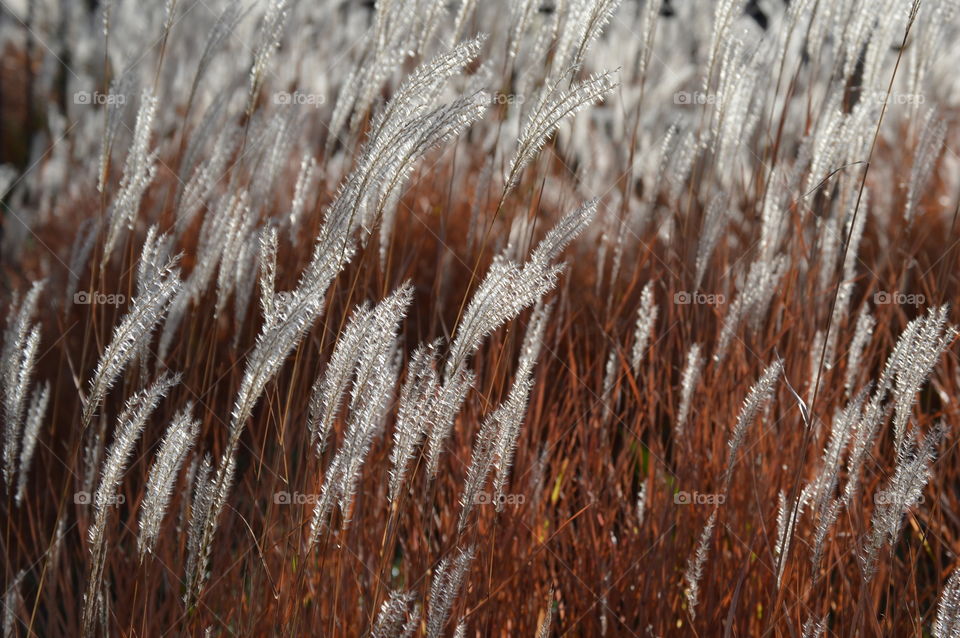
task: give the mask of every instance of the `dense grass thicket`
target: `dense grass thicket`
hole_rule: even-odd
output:
[[[960,178],[957,127],[960,110],[960,8],[955,0],[3,0],[0,4],[0,299],[6,320],[0,338],[2,617],[3,636],[358,636],[382,638],[460,636],[776,636],[781,637],[960,636],[960,366],[957,355]]]

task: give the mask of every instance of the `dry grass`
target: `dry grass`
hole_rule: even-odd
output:
[[[928,636],[940,595],[960,552],[960,457],[956,451],[960,370],[952,343],[912,407],[911,429],[929,433],[941,419],[954,430],[939,447],[922,502],[909,509],[898,542],[881,550],[875,576],[865,581],[861,562],[876,498],[897,467],[894,433],[886,423],[868,453],[858,493],[828,534],[818,567],[811,566],[816,518],[801,514],[778,587],[778,502],[782,491],[791,507],[802,487],[816,478],[835,414],[851,400],[844,385],[857,316],[866,307],[877,320],[855,377],[856,391],[876,381],[907,322],[960,296],[954,211],[942,203],[956,197],[941,174],[929,185],[911,225],[897,215],[881,217],[870,200],[847,312],[836,323],[831,316],[841,277],[834,263],[821,287],[820,226],[841,194],[835,181],[790,196],[782,253],[790,263],[755,331],[739,324],[725,359],[711,360],[740,277],[759,253],[759,221],[770,168],[759,162],[743,175],[737,204],[745,219],[720,236],[699,293],[725,297],[721,303],[677,303],[693,291],[698,239],[707,206],[696,190],[711,168],[698,161],[680,199],[659,193],[658,223],[631,228],[619,273],[597,272],[598,234],[577,240],[564,254],[569,266],[548,299],[554,303],[519,439],[504,510],[478,503],[464,532],[457,531],[461,495],[481,421],[508,396],[530,311],[490,335],[470,362],[477,380],[455,424],[435,480],[427,477],[425,447],[418,449],[399,500],[387,498],[395,400],[362,468],[348,528],[339,530],[339,511],[313,551],[304,551],[314,500],[347,427],[339,417],[329,449],[317,458],[305,430],[310,392],[353,308],[363,300],[378,301],[409,279],[415,291],[398,339],[405,362],[416,346],[441,337],[446,348],[467,301],[519,217],[533,222],[531,245],[581,200],[545,190],[580,179],[558,144],[550,143],[514,191],[498,206],[499,189],[476,192],[484,160],[468,141],[456,140],[416,168],[401,199],[384,268],[375,239],[362,246],[326,292],[326,310],[269,383],[241,437],[235,479],[210,555],[210,576],[195,607],[184,609],[191,470],[179,475],[154,554],[139,560],[137,522],[152,459],[173,416],[192,400],[200,436],[185,464],[194,468],[205,452],[216,461],[228,446],[230,412],[263,320],[256,290],[242,322],[234,321],[232,304],[216,318],[217,286],[209,285],[184,319],[169,355],[128,365],[87,431],[80,426],[87,383],[118,322],[131,306],[64,304],[56,295],[67,288],[67,268],[50,267],[51,255],[66,263],[81,220],[104,219],[106,208],[93,183],[82,184],[60,214],[38,219],[22,251],[0,255],[3,305],[42,275],[49,280],[36,319],[44,334],[33,378],[49,381],[53,390],[21,507],[8,497],[0,508],[6,586],[24,569],[12,601],[15,635],[66,636],[79,632],[90,552],[87,536],[94,510],[74,498],[84,485],[86,436],[101,428],[108,443],[123,402],[164,369],[184,375],[150,419],[123,477],[121,505],[110,515],[104,579],[110,586],[105,622],[114,635],[239,635],[364,636],[390,591],[409,590],[426,607],[437,564],[472,546],[475,558],[445,631],[465,620],[469,635],[535,636],[550,603],[556,636],[799,636],[806,621],[826,617],[829,636]],[[78,287],[135,297],[137,264],[148,224],[141,219],[101,271],[102,231]],[[277,291],[295,287],[335,192],[327,187],[308,203],[296,243],[283,238],[277,265]],[[723,490],[730,435],[751,386],[776,359],[785,370],[737,453],[730,487]],[[173,226],[179,157],[170,144],[141,206],[163,230]],[[641,290],[650,281],[660,312],[638,371],[631,370],[630,355]],[[707,357],[681,438],[676,436],[683,369],[691,344],[700,343]],[[684,576],[709,516],[717,512],[694,615],[684,594]],[[264,219],[285,214],[300,163],[293,153],[277,177],[279,193],[259,210]],[[203,210],[175,243],[184,276],[194,269]],[[882,138],[870,162],[897,170],[912,151]],[[820,366],[816,333],[829,330],[838,336],[832,366]],[[922,296],[921,305],[876,303],[883,290]],[[864,166],[855,166],[841,188],[857,190]],[[278,494],[307,496],[306,503],[279,503]],[[701,495],[701,502],[684,504],[682,494]],[[960,323],[957,307],[950,307],[949,323]],[[879,192],[885,172],[868,181]],[[642,488],[646,496],[642,515],[636,505]],[[472,208],[482,202],[472,233]]]

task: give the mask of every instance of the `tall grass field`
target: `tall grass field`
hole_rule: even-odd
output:
[[[0,520],[2,637],[211,637],[438,638],[445,637],[960,638],[960,2],[946,0],[0,0]]]

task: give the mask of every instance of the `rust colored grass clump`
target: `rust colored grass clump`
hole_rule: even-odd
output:
[[[956,109],[930,92],[934,106],[895,98],[923,93],[939,69],[932,48],[959,28],[947,2],[907,3],[866,23],[864,3],[840,2],[828,21],[818,3],[719,3],[710,11],[660,2],[519,3],[508,10],[471,2],[316,3],[264,2],[250,13],[225,0],[210,8],[183,0],[139,11],[119,2],[3,9],[4,86],[29,86],[24,105],[0,96],[4,140],[18,120],[36,151],[4,153],[0,297],[7,312],[2,369],[4,636],[429,636],[957,636],[960,620],[960,504],[958,308]],[[312,64],[344,54],[318,81]],[[135,41],[145,29],[159,38],[149,47]]]

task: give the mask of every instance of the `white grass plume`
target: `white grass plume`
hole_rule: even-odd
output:
[[[397,122],[395,118],[401,116],[405,119],[422,112],[426,107],[437,99],[444,84],[478,56],[487,36],[481,34],[459,43],[425,63],[420,65],[406,77],[382,112],[375,117],[369,143],[372,149],[380,148]]]
[[[190,303],[197,304],[208,287],[221,262],[224,253],[237,224],[236,219],[242,209],[246,207],[246,190],[240,189],[232,194],[223,196],[213,207],[212,213],[205,216],[200,232],[195,262],[192,270],[181,288],[171,301],[167,318],[162,329],[158,345],[158,355],[161,359],[166,358],[180,324],[185,317]],[[224,284],[228,283],[229,270],[224,269]]]
[[[907,350],[912,345],[924,317],[919,317],[907,325],[889,356],[879,379],[855,429],[846,464],[847,481],[843,490],[844,505],[849,506],[858,492],[861,470],[868,454],[873,446],[880,426],[889,412],[884,402],[899,370],[905,365]]]
[[[183,410],[177,413],[166,432],[147,479],[146,494],[140,508],[140,533],[138,539],[138,547],[141,559],[148,553],[152,552],[158,538],[163,517],[168,505],[177,475],[199,431],[199,421],[191,418],[192,404],[188,404]]]
[[[187,587],[184,593],[184,605],[189,610],[207,576],[206,567],[210,545],[202,545],[207,520],[213,505],[214,489],[212,474],[212,462],[208,453],[203,458],[195,473],[187,540],[187,557],[185,571]]]
[[[261,299],[261,308],[264,316],[273,316],[274,312],[276,289],[276,277],[278,242],[277,230],[275,226],[268,226],[259,238],[260,245],[259,258],[259,280]]]
[[[108,93],[112,99],[108,100],[106,112],[106,122],[102,138],[97,187],[99,193],[103,193],[107,183],[109,166],[116,134],[121,123],[121,117],[125,109],[127,94],[131,93],[135,79],[133,73],[125,72],[112,82]]]
[[[533,373],[542,345],[546,328],[553,306],[540,304],[532,313],[522,346],[517,373],[506,400],[497,411],[500,425],[494,447],[495,455],[494,467],[496,471],[493,482],[498,512],[503,506],[503,491],[508,479],[513,462],[521,425],[525,416],[530,392],[533,386]]]
[[[869,582],[874,574],[876,562],[883,544],[895,545],[899,537],[906,513],[920,502],[923,490],[933,476],[932,467],[936,454],[936,448],[945,435],[946,427],[942,422],[920,442],[916,444],[912,430],[909,435],[903,450],[898,456],[894,474],[875,497],[875,507],[871,523],[871,529],[865,550],[862,556],[865,582]]]
[[[294,194],[289,215],[287,220],[289,225],[290,241],[295,242],[301,220],[306,204],[307,197],[317,169],[317,162],[312,156],[305,154],[301,161],[300,170],[295,187]]]
[[[44,381],[34,392],[27,414],[22,437],[16,496],[15,498],[17,505],[21,504],[25,493],[28,473],[32,460],[39,434],[40,427],[43,422],[50,396],[50,382]]]
[[[359,476],[375,434],[381,431],[391,389],[395,386],[396,371],[391,364],[400,323],[412,299],[413,289],[409,283],[402,286],[371,310],[362,332],[341,335],[337,347],[342,355],[331,359],[327,372],[344,381],[323,385],[331,391],[323,393],[324,414],[336,412],[335,406],[346,389],[346,382],[353,378],[346,435],[342,444],[324,477],[320,498],[315,505],[311,521],[308,549],[312,547],[327,524],[334,498],[338,501],[345,527],[349,524],[352,505]],[[351,342],[339,346],[344,338]]]
[[[507,49],[506,58],[507,62],[513,62],[518,54],[526,32],[538,7],[538,0],[521,0],[510,5],[510,21],[511,25],[509,33],[507,37]]]
[[[774,550],[777,560],[778,569],[777,574],[777,586],[780,588],[797,522],[800,518],[803,512],[805,501],[802,496],[797,506],[795,515],[792,508],[787,506],[784,492],[780,491],[778,497],[777,532],[777,538]]]
[[[20,590],[22,582],[28,571],[25,569],[20,571],[10,580],[6,582],[2,602],[3,606],[2,623],[3,638],[14,638],[19,632],[15,633],[14,628],[17,621],[17,611],[23,600],[22,595]]]
[[[548,638],[549,636],[554,613],[554,607],[553,603],[554,597],[554,591],[551,587],[546,598],[546,608],[544,612],[542,621],[540,623],[537,633],[537,638]]]
[[[367,303],[363,303],[354,310],[346,326],[338,339],[323,375],[317,377],[311,391],[307,424],[311,445],[315,445],[321,454],[325,448],[327,435],[340,409],[343,396],[348,390],[357,364],[366,345],[368,331],[372,328],[373,312],[372,307]]]
[[[681,382],[681,396],[678,415],[674,427],[675,435],[678,441],[683,439],[686,423],[689,417],[694,392],[702,372],[704,360],[699,343],[694,343],[688,351],[685,366],[682,373]]]
[[[822,638],[827,627],[826,625],[828,616],[824,616],[820,618],[814,617],[809,618],[803,625],[801,638]]]
[[[451,613],[453,604],[463,584],[474,554],[474,548],[470,547],[459,551],[452,561],[446,558],[441,560],[434,573],[431,585],[426,627],[426,638],[440,638]]]
[[[487,416],[484,420],[472,448],[471,459],[468,469],[464,490],[460,500],[461,508],[458,524],[458,533],[462,533],[466,527],[469,515],[473,507],[477,503],[480,492],[486,482],[493,463],[495,438],[497,437],[499,424],[496,411]]]
[[[327,223],[338,232],[351,232],[362,224],[369,224],[374,214],[369,208],[381,209],[386,206],[387,192],[382,188],[386,184],[392,184],[388,190],[392,192],[404,181],[396,171],[402,165],[408,166],[432,145],[441,141],[444,136],[453,134],[464,122],[455,123],[450,121],[440,127],[436,112],[432,119],[426,116],[429,107],[437,98],[446,81],[476,57],[482,42],[481,37],[460,44],[417,68],[403,83],[381,113],[373,120],[368,138],[360,150],[355,167],[342,182],[336,197],[329,207],[326,216]],[[334,133],[338,130],[339,100],[330,129]],[[470,118],[468,105],[464,105],[464,116]],[[416,138],[421,140],[412,146],[410,142]]]
[[[591,10],[585,15],[580,27],[581,33],[577,47],[570,66],[577,68],[581,67],[590,44],[596,39],[619,7],[623,0],[596,0],[592,4]]]
[[[565,216],[545,237],[538,245],[527,262],[521,266],[501,258],[494,259],[486,276],[474,293],[457,327],[450,354],[446,364],[446,373],[448,377],[452,376],[478,348],[484,338],[502,324],[514,318],[525,308],[533,304],[554,287],[558,276],[563,267],[553,263],[569,242],[582,232],[594,217],[597,204],[596,200],[592,200]]]
[[[786,272],[789,264],[786,256],[781,255],[768,261],[761,258],[751,265],[744,283],[728,310],[723,323],[713,359],[718,363],[722,362],[726,356],[730,344],[736,332],[737,327],[746,319],[752,329],[756,331],[768,314],[770,303],[780,281]]]
[[[180,238],[203,206],[214,198],[218,183],[225,175],[228,169],[228,164],[239,142],[239,132],[228,123],[217,135],[213,143],[211,152],[193,171],[185,180],[177,194],[175,233]],[[207,130],[205,126],[213,127],[217,120],[205,120],[200,131],[195,134],[195,139],[203,135],[213,135],[212,130]],[[190,160],[190,147],[183,162],[185,167]]]
[[[518,139],[517,149],[506,170],[504,178],[504,188],[501,198],[501,205],[508,191],[517,185],[522,171],[534,158],[563,120],[594,103],[618,85],[610,71],[592,75],[587,79],[573,85],[566,91],[561,90],[562,77],[545,89],[535,108],[531,111]]]
[[[479,285],[458,324],[445,366],[444,380],[438,389],[440,395],[436,417],[432,420],[428,438],[428,469],[431,477],[436,476],[441,450],[453,424],[453,420],[473,382],[473,375],[465,368],[466,361],[479,347],[486,336],[508,321],[514,318],[525,308],[537,302],[554,286],[563,266],[553,263],[563,250],[589,223],[595,214],[596,200],[586,203],[566,216],[549,232],[532,253],[530,258],[522,267],[500,256],[495,259],[483,281]]]
[[[929,309],[926,315],[915,319],[916,329],[911,340],[904,345],[904,364],[896,370],[893,389],[894,409],[893,427],[895,444],[898,455],[903,448],[908,421],[912,412],[914,398],[931,374],[936,363],[958,334],[955,328],[947,325],[947,306]]]
[[[313,256],[297,287],[283,298],[283,303],[277,303],[274,316],[266,316],[256,343],[248,357],[244,375],[235,399],[231,413],[227,445],[221,456],[211,483],[207,485],[201,503],[204,509],[194,512],[191,526],[196,525],[196,539],[192,553],[193,559],[188,561],[187,588],[184,599],[187,610],[194,606],[206,581],[209,556],[221,513],[232,485],[236,464],[236,455],[242,433],[267,384],[275,375],[309,328],[325,309],[325,295],[328,287],[343,265],[352,255],[352,243],[344,231],[324,230],[315,247]]]
[[[216,240],[221,246],[216,284],[217,297],[213,316],[218,317],[223,313],[230,295],[236,291],[237,277],[243,266],[243,256],[244,250],[255,223],[247,192],[241,191],[232,209],[222,236],[217,236]]]
[[[118,192],[111,207],[108,230],[103,249],[101,268],[109,261],[116,243],[123,231],[131,227],[138,211],[144,193],[156,174],[157,151],[150,152],[149,148],[151,129],[156,112],[157,98],[145,90],[141,96],[141,102],[136,121],[133,136],[133,141],[129,150]]]
[[[601,390],[600,401],[602,408],[603,421],[608,423],[615,411],[617,402],[619,398],[619,392],[614,392],[618,377],[618,373],[620,356],[616,343],[611,345],[604,368],[604,375]]]
[[[14,486],[18,453],[21,444],[20,439],[24,431],[30,382],[36,362],[40,338],[40,325],[31,325],[32,318],[36,313],[38,300],[46,283],[42,280],[34,283],[21,302],[14,299],[11,305],[3,338],[2,359],[2,381],[0,385],[0,395],[3,401],[3,476],[8,494]]]
[[[288,0],[272,0],[262,19],[256,43],[253,52],[253,61],[251,66],[246,111],[248,116],[253,112],[264,78],[270,60],[274,52],[278,48],[289,13]]]
[[[640,305],[637,312],[637,318],[634,333],[634,341],[631,353],[631,366],[635,375],[639,375],[640,362],[645,354],[655,326],[659,309],[655,303],[653,297],[652,282],[647,282],[641,294]]]
[[[94,520],[88,531],[88,538],[91,555],[89,564],[90,568],[84,600],[82,619],[83,635],[91,635],[98,611],[102,605],[100,597],[107,546],[106,530],[109,514],[115,505],[117,491],[137,441],[147,421],[161,400],[173,386],[179,383],[180,375],[171,375],[164,373],[153,384],[129,398],[117,421],[117,429],[101,470],[100,482],[93,498]]]
[[[496,470],[492,486],[497,512],[503,509],[504,491],[512,464],[521,425],[526,412],[528,397],[533,384],[532,375],[534,366],[538,357],[551,307],[540,305],[534,312],[528,325],[515,378],[506,400],[484,419],[474,445],[464,490],[461,500],[461,511],[457,529],[462,533],[466,526],[469,515],[485,484],[490,471]]]
[[[429,429],[427,435],[427,470],[431,479],[436,477],[439,469],[440,457],[445,443],[451,432],[455,419],[475,381],[475,376],[473,372],[461,368],[452,375],[440,382],[430,391],[436,395],[429,420]]]
[[[349,403],[350,416],[344,443],[339,453],[346,455],[345,468],[339,492],[339,501],[344,527],[350,522],[351,509],[362,467],[374,437],[382,432],[385,419],[399,370],[396,364],[397,338],[402,320],[412,299],[413,291],[412,284],[406,283],[390,295],[375,308],[372,328],[368,334],[369,342],[355,364],[355,379]]]
[[[691,617],[696,618],[696,608],[699,602],[699,583],[703,574],[703,568],[708,558],[711,539],[717,516],[717,512],[715,508],[711,513],[699,539],[694,555],[689,560],[684,576],[684,581],[686,585],[684,592]]]
[[[174,262],[169,262],[161,268],[146,290],[131,301],[131,308],[115,328],[110,343],[101,355],[99,362],[89,383],[89,390],[85,398],[82,415],[83,428],[88,426],[106,394],[126,367],[138,353],[142,344],[150,339],[151,333],[164,316],[170,301],[180,288],[179,269],[175,267]]]
[[[925,118],[915,153],[907,191],[904,217],[909,223],[913,220],[920,198],[926,187],[933,173],[938,158],[943,148],[947,130],[946,122],[938,116],[935,110],[931,109]]]
[[[936,616],[932,629],[932,635],[936,638],[952,638],[960,634],[960,570],[955,569],[947,581],[941,593]]]
[[[707,208],[703,219],[701,231],[698,241],[695,265],[695,289],[699,290],[711,256],[716,245],[721,237],[726,225],[728,214],[726,209],[729,205],[729,198],[724,194],[718,194],[711,201]]]
[[[455,137],[483,115],[489,101],[483,92],[459,98],[448,104],[440,106],[413,121],[410,126],[404,128],[404,134],[392,148],[393,158],[380,168],[381,175],[377,180],[381,185],[372,219],[380,221],[380,253],[381,265],[385,264],[403,184],[407,181],[417,162],[429,151],[444,144]]]
[[[820,577],[820,565],[824,550],[827,546],[827,539],[840,514],[844,502],[839,498],[834,498],[824,507],[819,510],[817,516],[817,525],[814,532],[814,543],[810,558],[813,583],[818,582]]]
[[[152,288],[161,283],[159,279],[163,272],[164,265],[170,262],[173,257],[171,253],[173,244],[173,237],[168,234],[160,234],[157,225],[152,225],[148,230],[137,266],[136,294],[141,295],[146,293]],[[140,362],[141,385],[146,385],[148,378],[149,366],[150,344],[149,340],[145,339],[139,345],[135,360]]]
[[[635,506],[637,519],[638,524],[642,525],[646,515],[648,495],[646,480],[641,485],[637,493],[636,502]]]
[[[95,509],[101,513],[112,503],[114,494],[119,486],[129,458],[146,422],[161,400],[180,380],[180,374],[171,375],[164,373],[151,385],[128,399],[123,410],[118,418],[118,428],[114,440],[109,449],[101,471],[101,478],[94,500]]]
[[[867,394],[867,390],[862,390],[845,406],[837,412],[832,421],[828,441],[823,451],[820,467],[813,481],[807,486],[810,498],[818,510],[822,509],[828,505],[828,499],[832,497],[837,486],[843,462],[843,454],[854,435],[863,413],[863,409]]]
[[[775,395],[775,383],[783,371],[782,363],[778,360],[771,364],[763,373],[760,378],[751,388],[742,406],[728,444],[728,458],[724,475],[724,492],[728,489],[739,450],[747,430],[757,415],[762,404]]]
[[[852,394],[857,377],[859,373],[862,355],[873,333],[876,321],[865,307],[858,315],[854,333],[847,354],[847,362],[844,379],[844,386],[848,395]]]
[[[407,614],[415,595],[408,591],[392,591],[387,600],[382,603],[371,632],[371,638],[395,638],[402,635]]]
[[[429,430],[429,420],[436,410],[437,393],[435,391],[439,384],[436,365],[439,340],[416,348],[407,367],[407,376],[400,393],[390,458],[389,499],[394,503],[398,497],[406,475],[407,467],[414,454],[415,450]]]

